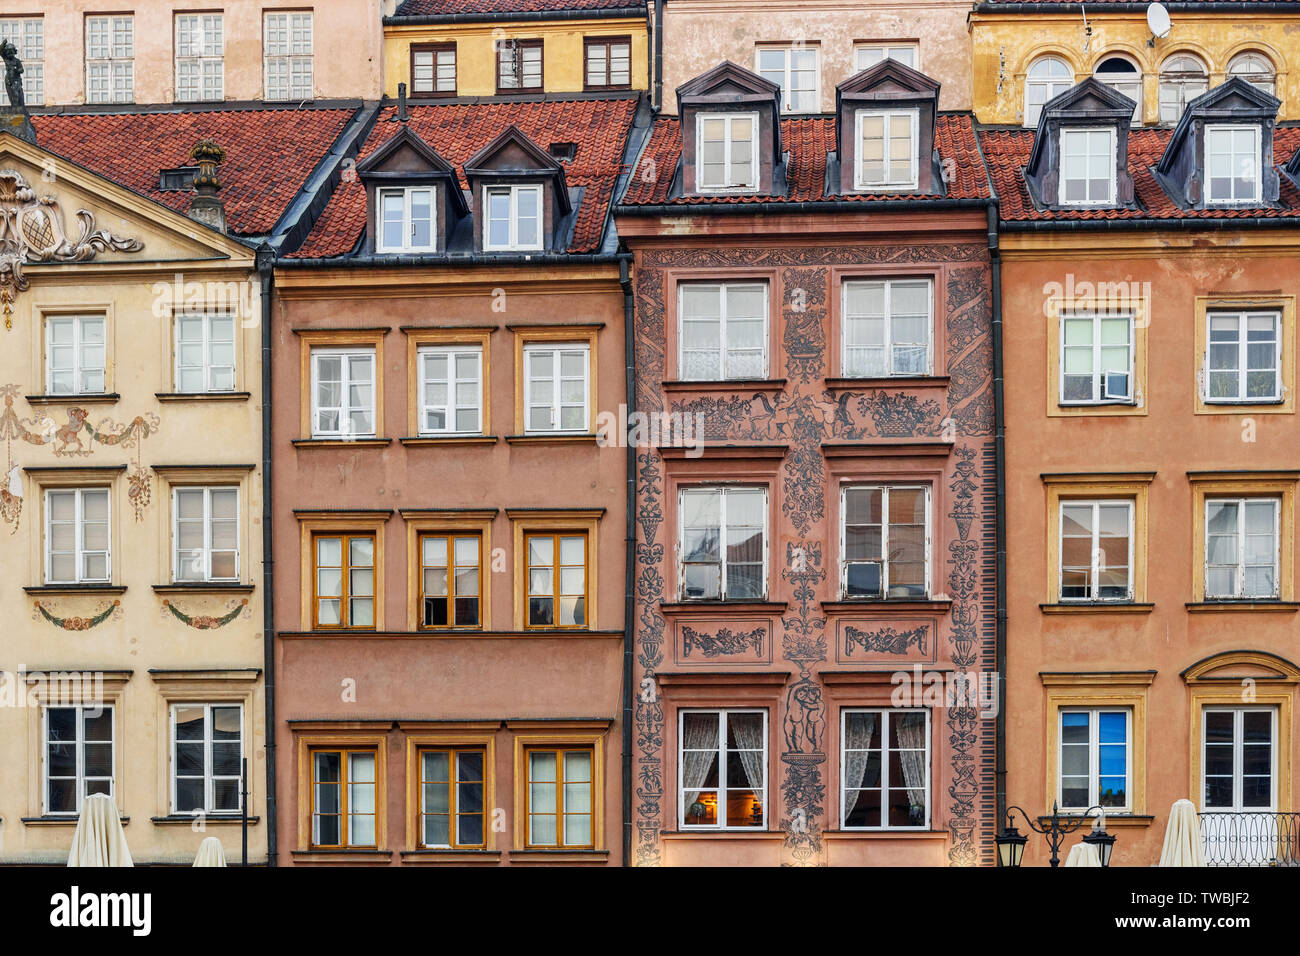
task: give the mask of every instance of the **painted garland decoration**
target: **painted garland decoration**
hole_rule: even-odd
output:
[[[105,608],[92,616],[86,617],[72,616],[60,617],[53,613],[40,601],[34,601],[34,609],[40,617],[59,628],[68,631],[86,631],[95,627],[112,617],[120,608],[120,600],[114,600]]]
[[[231,602],[230,609],[226,614],[220,616],[202,615],[197,614],[191,615],[186,613],[168,600],[164,599],[162,603],[165,610],[178,620],[190,627],[199,630],[212,630],[222,628],[237,619],[244,611],[249,602],[246,598]]]

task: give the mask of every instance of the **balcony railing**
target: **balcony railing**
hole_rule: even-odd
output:
[[[1207,866],[1300,866],[1300,813],[1263,811],[1203,812],[1199,814],[1206,862]]]

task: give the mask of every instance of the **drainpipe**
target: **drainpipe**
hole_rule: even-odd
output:
[[[1006,722],[1007,604],[1006,489],[1005,416],[1002,289],[998,207],[996,200],[987,207],[987,235],[991,266],[993,378],[995,466],[995,562],[996,586],[995,609],[996,616],[995,661],[998,683],[998,707],[995,722],[995,782],[996,804],[995,834],[1005,819],[1007,805]]]
[[[257,251],[256,262],[261,282],[262,410],[262,488],[263,596],[264,618],[263,624],[265,719],[267,850],[267,863],[271,868],[278,865],[277,811],[276,792],[277,783],[276,762],[275,674],[274,574],[272,487],[272,339],[271,330],[273,273],[275,254],[271,246],[264,245]]]
[[[653,109],[656,114],[662,110],[663,75],[663,42],[664,0],[654,0],[654,58]]]
[[[633,702],[635,606],[634,592],[636,548],[635,502],[636,498],[636,447],[631,440],[631,423],[625,437],[626,448],[625,469],[626,497],[624,634],[623,639],[622,796],[623,846],[622,866],[631,867],[632,832],[633,738],[634,706]],[[620,259],[620,281],[624,302],[625,372],[625,403],[629,416],[635,407],[634,308],[633,289],[630,277],[630,256]]]

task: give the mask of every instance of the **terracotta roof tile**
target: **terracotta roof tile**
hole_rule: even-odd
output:
[[[406,0],[396,9],[395,18],[423,16],[528,13],[568,11],[582,11],[629,8],[645,9],[634,0]]]
[[[980,133],[981,146],[999,199],[1000,217],[1006,221],[1024,220],[1177,219],[1200,218],[1268,218],[1300,215],[1300,192],[1284,173],[1281,177],[1280,208],[1264,207],[1191,210],[1181,208],[1170,198],[1154,177],[1152,170],[1162,155],[1172,133],[1170,129],[1135,129],[1129,135],[1128,166],[1133,178],[1137,209],[1042,210],[1035,207],[1024,182],[1023,169],[1031,154],[1034,130],[985,130]],[[1279,166],[1285,163],[1300,146],[1300,127],[1276,128],[1274,143],[1274,158]]]
[[[641,155],[622,203],[629,206],[668,204],[694,205],[785,202],[815,202],[825,199],[875,201],[926,198],[913,193],[859,194],[826,197],[824,187],[828,153],[835,150],[835,116],[822,115],[786,118],[782,120],[782,147],[791,154],[787,177],[789,188],[787,196],[738,195],[669,197],[673,177],[681,152],[680,125],[678,117],[663,117],[657,120],[646,148]],[[936,146],[950,178],[946,198],[977,199],[991,196],[971,118],[964,114],[940,114],[936,124]]]
[[[227,152],[219,171],[229,231],[238,236],[261,236],[270,232],[355,113],[352,109],[206,109],[158,112],[91,114],[45,114],[32,117],[40,146],[179,212],[187,208],[191,192],[159,189],[160,170],[192,165],[189,152],[200,139],[211,138]]]
[[[568,252],[589,254],[601,246],[614,182],[622,171],[623,156],[637,102],[635,97],[562,101],[509,101],[468,104],[420,105],[409,107],[410,128],[456,169],[463,188],[468,188],[462,165],[513,123],[543,149],[557,142],[577,143],[575,158],[563,164],[568,187],[586,187]],[[350,254],[366,227],[365,192],[360,183],[342,183],[304,244],[292,258],[327,258]],[[381,146],[396,132],[395,109],[387,107],[380,116],[360,153],[362,160]]]

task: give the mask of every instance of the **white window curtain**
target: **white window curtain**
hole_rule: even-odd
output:
[[[849,818],[862,798],[863,793],[861,789],[870,754],[868,750],[876,728],[877,714],[872,712],[859,712],[846,715],[844,734],[844,779],[843,786],[846,792],[846,799],[843,811],[843,820]]]
[[[698,800],[702,787],[717,759],[720,717],[718,713],[693,713],[684,715],[683,734],[682,784],[684,791],[684,811],[688,816],[691,805]]]
[[[910,804],[914,807],[925,807],[927,794],[926,777],[926,718],[922,712],[895,715],[900,760]]]
[[[728,727],[734,737],[747,781],[756,801],[761,805],[763,801],[764,791],[764,754],[763,717],[759,714],[735,714],[729,716]]]

